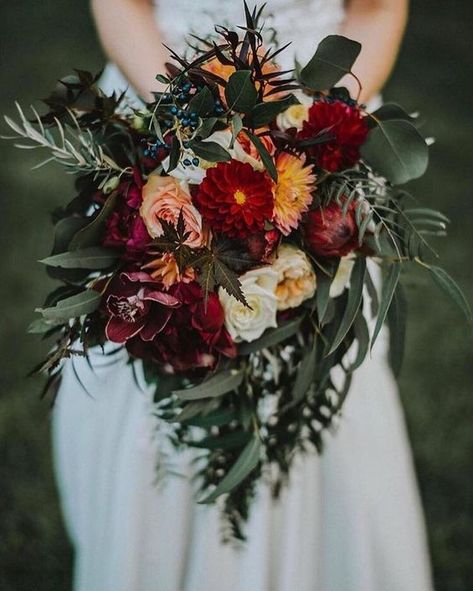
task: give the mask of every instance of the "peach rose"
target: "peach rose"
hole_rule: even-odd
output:
[[[163,233],[161,221],[165,220],[176,225],[182,210],[186,229],[190,234],[186,242],[191,247],[200,247],[203,241],[202,222],[201,215],[192,203],[190,196],[176,178],[151,175],[144,186],[142,193],[143,200],[140,210],[140,214],[151,237],[160,237]]]

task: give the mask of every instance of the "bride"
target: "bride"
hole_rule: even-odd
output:
[[[398,394],[386,360],[386,334],[356,376],[337,432],[329,435],[323,456],[310,455],[300,458],[291,475],[290,486],[276,502],[265,485],[260,488],[247,528],[248,542],[240,547],[221,543],[219,515],[215,507],[196,505],[188,476],[191,472],[192,456],[167,449],[162,424],[158,431],[150,391],[144,383],[140,389],[123,352],[110,351],[108,356],[92,351],[90,360],[77,359],[66,365],[54,415],[53,432],[57,474],[66,523],[76,551],[74,591],[428,591],[431,587],[423,522]],[[155,7],[150,0],[92,0],[93,10],[102,44],[113,63],[107,67],[101,82],[105,92],[133,87],[139,96],[147,98],[156,85],[155,76],[170,58],[162,43],[181,50],[186,33],[207,34],[215,23],[244,23],[241,0],[159,0]],[[364,44],[355,74],[363,81],[362,101],[375,100],[395,61],[406,20],[408,0],[272,0],[267,3],[267,26],[276,28],[281,44],[292,39],[294,43],[282,55],[282,68],[291,68],[295,57],[302,63],[310,59],[318,42],[326,35],[337,31]],[[156,485],[156,459],[173,472],[160,485]]]

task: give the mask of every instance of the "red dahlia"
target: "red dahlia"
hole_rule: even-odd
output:
[[[196,204],[203,218],[214,231],[223,233],[230,237],[245,237],[252,233],[263,230],[265,221],[271,219],[273,211],[274,202],[271,181],[265,173],[254,170],[250,164],[232,160],[227,163],[220,163],[216,166],[207,170],[206,176],[202,182],[195,198]]]
[[[366,117],[362,115],[358,107],[349,105],[339,100],[330,101],[324,100],[318,100],[309,108],[308,120],[303,122],[303,128],[298,134],[298,139],[309,139],[315,137],[322,131],[327,130],[334,135],[334,139],[326,143],[319,144],[306,148],[307,154],[314,159],[317,166],[331,172],[348,168],[357,163],[360,157],[359,148],[366,140],[368,129]]]

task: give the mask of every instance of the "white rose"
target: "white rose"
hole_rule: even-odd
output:
[[[246,306],[229,294],[223,288],[219,288],[219,297],[225,313],[225,325],[230,335],[235,342],[257,340],[267,328],[276,327],[277,299],[275,294],[278,281],[278,274],[269,266],[259,268],[249,271],[239,278],[242,286],[242,290],[250,307]]]
[[[350,282],[351,275],[355,261],[352,256],[349,255],[341,258],[337,272],[331,284],[329,293],[330,297],[335,298],[341,295]]]
[[[299,100],[300,104],[291,105],[290,107],[278,115],[276,121],[279,128],[283,131],[285,131],[290,128],[295,128],[299,131],[303,128],[303,123],[308,117],[308,111],[313,102],[312,98],[302,93],[297,93],[297,99]]]
[[[281,244],[278,248],[275,260],[272,265],[272,269],[278,273],[278,286],[276,292],[278,303],[278,309],[283,310],[300,306],[307,299],[313,297],[316,287],[316,277],[312,266],[306,254],[301,250],[295,246],[288,244]]]

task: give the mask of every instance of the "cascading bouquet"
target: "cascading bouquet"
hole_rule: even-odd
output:
[[[472,318],[467,303],[453,280],[441,269],[428,263],[428,235],[444,235],[447,220],[441,213],[415,203],[400,186],[425,172],[429,152],[411,117],[395,104],[386,104],[371,114],[336,83],[350,72],[361,44],[337,35],[324,39],[307,65],[283,72],[277,65],[277,55],[286,48],[265,45],[259,24],[262,10],[249,11],[245,5],[247,23],[239,32],[216,26],[216,34],[189,48],[192,59],[175,54],[166,74],[156,77],[166,88],[151,103],[134,110],[123,95],[105,96],[97,86],[98,78],[79,70],[74,78],[66,78],[46,102],[50,111],[30,122],[19,108],[20,122],[6,121],[26,148],[42,147],[77,177],[78,196],[54,214],[55,237],[52,255],[41,262],[63,284],[49,295],[31,331],[56,336],[56,345],[38,369],[50,373],[50,383],[59,377],[62,360],[109,341],[127,349],[130,364],[142,363],[147,383],[155,385],[156,413],[172,425],[172,441],[179,447],[197,447],[203,452],[199,472],[204,504],[226,494],[222,507],[234,536],[241,537],[257,481],[267,475],[276,494],[287,479],[295,454],[313,448],[321,452],[323,433],[341,411],[353,372],[359,367],[387,319],[390,323],[391,359],[396,372],[401,364],[405,322],[405,299],[400,282],[401,269],[410,265],[424,269]],[[380,295],[370,273],[377,264],[386,272]]]

